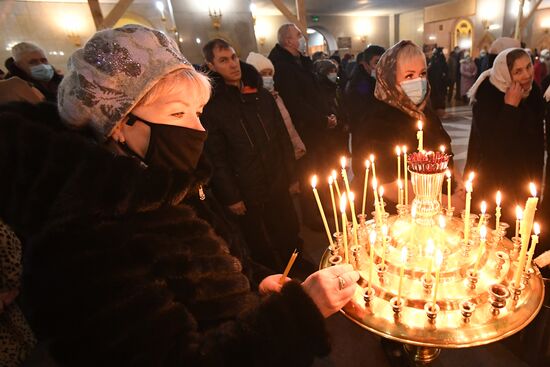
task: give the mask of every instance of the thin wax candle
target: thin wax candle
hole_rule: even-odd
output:
[[[316,175],[314,175],[311,179],[311,184],[313,191],[318,207],[320,214],[322,218],[325,229],[331,248],[334,246],[333,243],[332,237],[327,221],[325,215],[316,187],[318,180]]]
[[[365,160],[365,164],[366,170],[365,175],[363,192],[362,205],[362,210],[361,212],[364,218],[365,215],[366,203],[368,188],[369,172],[371,163],[370,160]]]
[[[340,232],[339,229],[339,222],[337,213],[337,209],[335,199],[333,187],[333,177],[329,176],[328,180],[330,191],[332,204],[335,224],[336,232]]]

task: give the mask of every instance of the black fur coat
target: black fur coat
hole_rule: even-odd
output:
[[[181,204],[197,183],[197,177],[182,172],[168,171],[153,167],[145,168],[132,158],[116,156],[78,134],[54,129],[43,125],[59,126],[58,117],[46,108],[42,113],[28,104],[12,108],[0,107],[0,217],[11,226],[27,244],[23,292],[32,326],[40,339],[51,340],[51,353],[61,366],[305,366],[312,363],[314,356],[325,355],[329,350],[323,317],[298,283],[292,282],[286,285],[280,294],[262,297],[251,291],[249,281],[242,271],[242,264],[231,255],[225,241],[188,206]]]

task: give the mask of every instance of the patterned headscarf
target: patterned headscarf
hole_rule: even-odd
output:
[[[403,48],[410,45],[418,47],[413,41],[403,40],[398,43],[386,51],[381,57],[376,68],[376,78],[375,97],[379,100],[388,104],[404,112],[417,120],[426,120],[423,111],[429,99],[430,93],[430,87],[428,82],[426,96],[420,105],[415,105],[396,82],[397,62],[399,54]]]
[[[108,137],[117,124],[127,115],[147,92],[164,76],[179,69],[193,69],[191,65],[180,52],[176,43],[162,32],[137,25],[127,25],[120,28],[99,31],[85,44],[84,48],[78,50],[69,58],[67,74],[59,86],[58,95],[58,109],[63,120],[72,127],[79,128],[90,126],[97,135],[104,138]]]

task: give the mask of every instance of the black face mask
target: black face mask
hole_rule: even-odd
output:
[[[131,126],[137,121],[141,121],[150,127],[150,136],[148,149],[144,159],[145,162],[150,165],[156,165],[171,169],[176,169],[190,172],[195,170],[203,150],[204,143],[207,137],[206,131],[201,131],[178,126],[154,123],[145,120],[134,115],[130,114],[127,124]]]

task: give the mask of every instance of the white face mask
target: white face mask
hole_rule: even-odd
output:
[[[376,70],[374,69],[372,70],[371,71],[371,77],[376,79]]]
[[[404,92],[411,100],[415,105],[419,105],[424,99],[426,95],[427,91],[427,79],[423,78],[417,78],[412,80],[407,80],[400,83],[400,85]]]
[[[264,88],[271,92],[274,90],[274,81],[272,76],[262,76],[263,84]]]
[[[337,77],[338,79],[337,73],[329,73],[328,75],[327,73],[327,77],[331,82],[336,83],[337,81]]]
[[[305,53],[306,51],[306,41],[304,37],[300,37],[299,42],[298,51],[302,52],[300,53]]]

